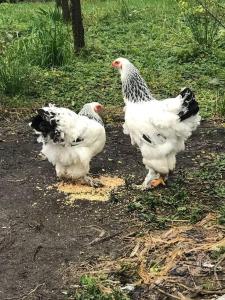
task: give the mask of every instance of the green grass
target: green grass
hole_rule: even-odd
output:
[[[111,288],[109,284],[105,280],[100,278],[96,278],[86,275],[85,275],[81,277],[80,282],[80,288],[77,289],[73,298],[72,294],[69,299],[80,300],[126,300],[130,299],[129,297],[122,292],[115,288]]]
[[[213,153],[211,159],[204,163],[203,167],[192,170],[188,168],[187,170],[183,169],[176,173],[176,181],[171,183],[169,182],[166,188],[158,190],[151,190],[147,192],[140,192],[135,196],[133,201],[128,204],[128,211],[135,211],[141,219],[148,223],[153,228],[165,228],[175,222],[180,222],[195,223],[199,221],[208,213],[212,212],[217,212],[218,216],[218,221],[221,225],[225,223],[225,208],[224,204],[225,196],[224,180],[225,168],[225,158],[224,154],[217,154]],[[204,161],[199,156],[200,161]]]
[[[203,218],[206,212],[204,205],[196,202],[191,204],[193,200],[192,194],[184,187],[181,188],[180,182],[172,184],[169,188],[164,190],[160,192],[151,191],[140,194],[136,199],[128,205],[128,209],[132,211],[136,211],[141,219],[148,223],[153,228],[165,228],[169,225],[174,222],[187,221],[185,222],[195,223]]]
[[[33,80],[33,93],[30,94],[20,90],[15,97],[8,96],[2,91],[2,105],[9,107],[37,106],[47,102],[53,102],[57,104],[78,108],[84,103],[90,101],[96,101],[112,105],[122,105],[122,100],[119,75],[110,66],[112,60],[120,56],[127,57],[137,66],[148,83],[154,95],[159,98],[163,98],[177,95],[180,89],[185,86],[189,86],[194,89],[201,106],[202,115],[208,117],[217,114],[224,114],[225,91],[224,86],[225,78],[224,63],[225,59],[224,40],[224,33],[221,31],[221,38],[210,52],[202,51],[194,41],[189,30],[181,20],[181,16],[176,1],[168,0],[123,0],[118,1],[114,0],[102,1],[87,0],[83,2],[83,7],[86,47],[79,56],[72,56],[63,61],[62,65],[54,68],[47,68],[48,64],[39,64],[40,52],[33,53],[32,66],[35,76]],[[34,20],[40,8],[47,9],[52,8],[52,3],[20,3],[16,4],[0,4],[0,52],[7,53],[9,47],[13,47],[18,55],[27,55],[18,50],[18,43],[25,39],[30,39],[34,31]],[[69,29],[68,43],[72,45],[71,30]],[[68,31],[66,25],[64,31]]]
[[[31,81],[31,77],[29,73],[30,68],[24,60],[20,60],[11,53],[9,53],[4,59],[0,56],[0,88],[5,95],[13,96],[17,94],[18,92],[25,93],[23,94],[29,93],[30,89]]]

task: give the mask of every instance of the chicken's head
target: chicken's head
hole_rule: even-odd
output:
[[[85,109],[89,111],[95,113],[93,112],[97,113],[100,113],[103,109],[103,105],[97,102],[90,102],[92,103],[88,103],[84,105],[83,109]]]
[[[112,67],[118,69],[120,71],[121,71],[129,65],[130,63],[128,59],[120,57],[121,58],[118,58],[112,62]]]
[[[97,102],[93,102],[94,111],[97,113],[101,112],[103,109],[104,108],[103,105]]]

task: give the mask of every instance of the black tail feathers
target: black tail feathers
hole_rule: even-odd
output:
[[[195,98],[195,96],[193,92],[190,88],[184,88],[180,93],[183,99],[182,109],[179,113],[180,120],[183,121],[187,119],[192,116],[196,115],[198,113],[199,109],[198,103]]]

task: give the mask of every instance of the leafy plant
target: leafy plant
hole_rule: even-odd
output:
[[[55,67],[64,65],[70,59],[72,51],[71,40],[70,32],[69,31],[62,21],[62,17],[61,12],[57,7],[53,9],[39,9],[37,13],[39,17],[34,20],[32,32],[30,36],[25,38],[20,41],[20,48],[25,56],[29,57],[30,61],[34,64],[43,67]]]
[[[130,11],[127,0],[119,0],[120,14],[121,18],[126,20],[129,19],[130,13]]]
[[[214,161],[209,163],[205,165],[194,173],[195,176],[200,178],[203,180],[221,180],[225,171],[225,155],[223,154],[215,157]]]
[[[205,0],[203,4],[200,0],[180,0],[179,3],[181,8],[183,19],[185,23],[190,29],[192,33],[194,39],[203,49],[211,48],[216,40],[219,30],[220,26],[219,17],[220,6],[219,5],[220,0],[217,2],[213,0]],[[218,20],[217,18],[218,15]]]
[[[27,62],[9,52],[7,55],[0,57],[0,89],[4,94],[12,96],[19,94],[23,92],[29,88],[30,82],[30,71],[31,73],[30,67]]]
[[[55,22],[63,22],[63,19],[62,12],[61,8],[57,7],[52,7],[54,8],[43,9],[45,8],[39,8],[39,11],[38,9],[37,13],[41,18],[44,17],[49,20]]]
[[[215,107],[215,113],[222,116],[225,116],[225,94],[221,95],[221,96],[216,98]]]
[[[80,282],[80,286],[79,291],[76,292],[74,300],[127,300],[130,298],[124,294],[120,291],[116,289],[112,289],[108,287],[104,287],[103,283],[99,280],[95,278],[90,276],[85,275],[81,277]]]
[[[218,260],[221,256],[225,254],[225,247],[222,246],[218,248],[217,249],[212,251],[210,254],[210,256],[214,259]]]
[[[218,222],[220,225],[224,225],[225,223],[225,205],[223,205],[222,207],[221,205],[219,217],[218,218]]]

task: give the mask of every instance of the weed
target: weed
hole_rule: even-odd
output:
[[[167,223],[175,219],[179,219],[180,217],[184,217],[188,219],[190,218],[189,211],[185,205],[184,205],[188,199],[188,193],[185,188],[178,188],[177,184],[172,184],[169,189],[159,193],[154,192],[154,191],[146,193],[142,193],[136,200],[128,204],[128,209],[132,211],[137,211],[140,216],[140,218],[151,224],[151,226],[158,228],[164,228]]]
[[[210,209],[205,205],[204,200],[207,196],[207,199],[213,199],[212,204],[214,208],[218,211],[218,202],[222,202],[225,197],[224,179],[225,169],[225,158],[223,154],[219,155],[211,154],[214,160],[206,163],[199,169],[193,172],[183,172],[177,175],[177,182],[169,184],[168,188],[163,189],[158,192],[153,190],[153,191],[146,193],[146,192],[137,197],[134,201],[129,204],[128,208],[133,211],[136,211],[139,216],[150,224],[154,228],[162,228],[174,222],[184,221],[194,223],[199,222]],[[225,223],[225,210],[221,209],[219,220],[220,224]],[[215,202],[215,197],[216,196],[218,201]],[[193,185],[195,189],[189,187]]]
[[[50,21],[55,22],[63,22],[63,19],[62,12],[61,8],[57,7],[51,7],[47,9],[41,8],[40,7],[37,11],[37,15],[38,15],[42,18],[43,16]]]
[[[202,219],[204,211],[202,207],[201,206],[197,207],[198,206],[191,208],[190,215],[190,222],[192,223],[196,223]]]
[[[77,300],[129,300],[128,296],[124,294],[120,291],[116,289],[112,289],[108,286],[104,286],[104,281],[101,280],[90,276],[85,275],[81,277],[80,282],[80,287],[78,291],[77,290],[74,299]]]
[[[198,177],[203,180],[211,181],[216,180],[222,180],[223,176],[223,174],[225,171],[225,156],[223,155],[217,155],[219,156],[215,157],[214,161],[209,163],[205,165],[194,173],[194,176]]]
[[[185,23],[190,29],[192,33],[193,37],[200,47],[205,49],[211,48],[216,40],[219,30],[220,26],[218,21],[214,15],[211,11],[212,9],[215,13],[215,15],[219,14],[218,10],[219,10],[220,6],[213,1],[209,0],[204,1],[204,5],[197,0],[181,0],[180,3],[181,9],[182,7],[183,16]]]
[[[161,271],[161,267],[160,267],[158,262],[152,261],[149,268],[150,268],[150,273],[152,273],[156,274]]]
[[[0,57],[0,89],[4,94],[12,96],[25,92],[28,93],[29,87],[30,89],[31,76],[30,71],[30,67],[27,62],[24,61],[20,59],[11,53],[9,53],[5,56]]]
[[[225,94],[223,93],[222,95],[218,95],[216,98],[215,104],[215,108],[214,110],[217,115],[221,116],[225,116]]]
[[[225,187],[224,182],[220,183],[217,183],[215,186],[215,192],[218,197],[223,198],[225,199]]]
[[[204,280],[206,281],[202,283],[202,288],[204,288],[206,290],[214,290],[215,288],[215,282],[213,282],[210,280]]]
[[[130,12],[127,0],[119,0],[120,16],[123,18],[121,19],[127,20],[129,19],[130,13]]]
[[[220,225],[224,225],[225,223],[225,205],[224,205],[220,207],[219,212],[218,222]]]
[[[114,274],[121,284],[125,284],[134,282],[134,281],[138,280],[139,277],[137,271],[137,267],[134,263],[128,262],[123,262],[122,264],[121,262],[120,269],[115,273],[117,274]]]
[[[55,9],[45,10],[38,10],[39,17],[34,22],[33,32],[25,45],[27,53],[32,48],[30,55],[32,61],[36,64],[43,67],[54,67],[64,65],[69,59],[71,52],[72,47],[70,43],[71,39],[70,34],[67,28],[62,21],[62,18],[60,10],[56,8]]]
[[[221,256],[225,254],[225,247],[219,247],[218,249],[211,251],[210,255],[213,259],[218,260]]]

